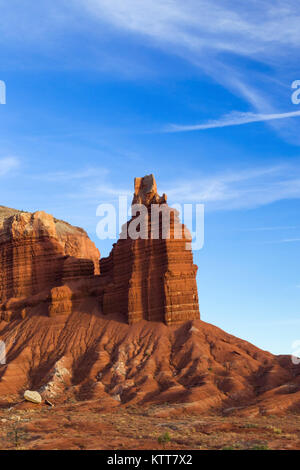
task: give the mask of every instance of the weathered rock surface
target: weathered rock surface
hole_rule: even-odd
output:
[[[96,295],[99,299],[99,310],[106,314],[123,314],[130,324],[145,319],[149,321],[162,321],[169,325],[200,318],[196,280],[197,266],[193,264],[193,256],[189,246],[191,239],[190,233],[179,221],[178,213],[167,205],[167,195],[159,196],[154,176],[149,175],[142,178],[136,178],[133,201],[133,211],[136,204],[143,204],[146,209],[146,223],[147,239],[140,238],[136,239],[131,237],[130,228],[132,223],[138,223],[138,213],[134,213],[132,219],[124,226],[118,242],[114,247],[109,257],[100,260],[101,274],[99,279],[99,252],[83,230],[58,220],[43,212],[37,212],[33,214],[0,207],[0,317],[7,321],[20,317],[25,318],[39,305],[39,313],[51,316],[68,315],[75,309],[78,298]],[[152,212],[153,206],[157,210],[153,217]],[[90,279],[83,286],[81,281]]]
[[[18,402],[23,395],[23,390],[36,390],[55,404],[70,400],[98,400],[102,407],[108,409],[118,406],[141,405],[146,409],[148,405],[169,404],[162,408],[151,408],[151,413],[158,417],[176,416],[185,413],[205,413],[213,411],[251,416],[298,411],[300,399],[300,367],[293,365],[290,356],[275,356],[200,320],[196,320],[177,326],[167,326],[160,322],[142,321],[133,325],[122,322],[122,317],[113,319],[99,315],[96,297],[88,303],[84,300],[78,304],[77,311],[68,316],[47,317],[39,316],[14,321],[8,326],[6,322],[0,322],[0,338],[7,345],[7,364],[0,366],[0,402],[4,403],[8,400]]]
[[[152,204],[162,204],[167,202],[167,197],[165,193],[163,196],[159,196],[157,190],[157,185],[153,174],[150,174],[143,177],[139,177],[135,178],[134,183],[134,194],[132,204],[144,204],[145,206],[149,206]]]
[[[102,408],[110,409],[130,404],[146,406],[168,403],[167,409],[151,409],[152,416],[162,417],[181,414],[217,411],[227,414],[235,413],[251,415],[282,413],[299,410],[300,396],[300,367],[293,365],[290,356],[277,357],[200,320],[196,282],[196,270],[191,251],[186,249],[191,237],[179,221],[177,213],[166,204],[166,196],[158,196],[155,179],[151,175],[135,181],[134,204],[145,204],[147,217],[146,230],[148,234],[159,228],[159,238],[136,239],[124,238],[129,224],[137,221],[138,215],[134,213],[131,221],[124,226],[120,239],[108,257],[100,261],[101,271],[99,276],[99,252],[83,231],[42,212],[31,214],[0,207],[0,340],[5,343],[6,364],[0,365],[0,404],[20,400],[24,391],[36,390],[52,402],[72,400],[100,400]],[[170,217],[169,238],[160,237],[162,219],[149,219],[148,215],[153,205],[164,210]]]
[[[27,401],[31,402],[35,404],[39,404],[42,403],[42,398],[40,394],[38,392],[34,391],[26,390],[24,394],[24,399]]]
[[[30,306],[30,299],[34,296],[38,296],[52,288],[74,280],[90,278],[99,273],[99,251],[90,240],[84,230],[74,227],[43,212],[30,213],[22,212],[0,206],[0,316],[8,320],[17,315],[26,316],[26,307]],[[14,304],[17,309],[9,308]],[[36,303],[43,300],[36,298]],[[17,300],[21,301],[17,306]]]
[[[177,211],[169,207],[166,203],[167,198],[165,193],[162,197],[158,195],[156,183],[153,175],[149,175],[143,178],[136,178],[133,204],[143,204],[147,209],[145,226],[147,239],[132,239],[130,235],[130,226],[139,216],[138,212],[124,227],[119,240],[113,249],[109,257],[101,260],[101,274],[107,285],[104,290],[103,297],[103,313],[121,313],[128,318],[130,324],[134,323],[143,319],[151,321],[162,321],[169,325],[182,323],[186,321],[200,318],[196,280],[197,266],[193,264],[193,256],[189,246],[191,239],[190,232],[180,223]]]

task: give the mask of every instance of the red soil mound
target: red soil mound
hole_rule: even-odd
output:
[[[300,400],[300,369],[292,365],[290,357],[276,357],[224,332],[218,328],[198,320],[188,322],[183,325],[169,327],[161,323],[142,321],[134,325],[128,325],[117,318],[109,319],[99,314],[96,299],[78,301],[76,311],[69,315],[52,318],[37,315],[10,323],[0,322],[0,337],[7,344],[7,365],[0,366],[0,396],[2,401],[18,401],[25,389],[39,390],[43,396],[54,402],[67,400],[74,396],[77,400],[100,399],[103,407],[127,406],[131,404],[168,404],[165,410],[161,408],[153,412],[160,416],[188,412],[207,412],[211,410],[244,413],[251,415],[282,412],[288,409],[296,409]]]

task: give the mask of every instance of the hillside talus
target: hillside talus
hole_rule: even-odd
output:
[[[50,317],[36,316],[8,323],[0,322],[0,338],[7,344],[7,365],[0,365],[0,401],[18,402],[25,389],[39,390],[42,396],[56,402],[72,399],[81,400],[100,400],[102,405],[107,408],[132,405],[167,405],[154,411],[161,416],[185,412],[194,413],[218,412],[251,415],[279,413],[299,408],[300,399],[300,368],[293,365],[290,356],[277,357],[200,320],[189,321],[182,325],[168,327],[162,323],[143,321],[130,326],[119,318],[108,318],[98,314],[97,299],[78,302],[77,311],[68,316]]]

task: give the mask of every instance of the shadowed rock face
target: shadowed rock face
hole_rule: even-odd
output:
[[[143,319],[150,321],[162,321],[169,325],[182,323],[186,321],[200,318],[196,280],[197,266],[193,264],[193,256],[189,246],[191,239],[190,233],[179,221],[178,212],[166,205],[167,195],[159,196],[153,174],[141,178],[135,178],[135,190],[133,200],[133,209],[135,204],[142,204],[147,208],[146,221],[147,239],[133,239],[126,235],[130,230],[130,225],[140,216],[136,215],[123,228],[120,239],[113,249],[109,257],[101,261],[102,276],[107,279],[108,284],[104,291],[103,298],[103,314],[120,312],[127,317],[130,324],[134,323]],[[162,227],[164,221],[167,226],[166,231]],[[150,215],[154,207],[156,215]]]

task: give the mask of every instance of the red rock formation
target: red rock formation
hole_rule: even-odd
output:
[[[120,312],[127,317],[130,324],[134,323],[143,319],[151,321],[163,321],[167,324],[178,324],[188,320],[199,319],[200,315],[199,311],[196,278],[197,266],[193,264],[193,255],[188,246],[191,240],[191,236],[184,226],[180,223],[177,212],[166,204],[167,198],[165,194],[161,197],[157,193],[156,183],[152,174],[142,178],[135,178],[135,191],[133,201],[133,210],[138,209],[134,204],[143,204],[147,209],[145,215],[146,239],[131,239],[130,234],[130,228],[133,224],[138,222],[138,213],[124,226],[120,239],[114,247],[109,257],[101,261],[101,272],[107,283],[103,297],[103,310],[104,314]],[[163,214],[155,216],[154,209],[160,209]],[[167,220],[171,222],[164,230],[162,223]]]
[[[65,222],[57,220],[43,212],[37,212],[33,214],[0,207],[0,308],[3,312],[3,317],[10,317],[11,313],[6,304],[15,299],[29,298],[71,280],[93,277],[95,272],[99,274],[99,251],[89,239],[87,235],[82,229],[73,227]]]
[[[193,263],[192,253],[187,247],[190,241],[190,234],[180,222],[176,211],[168,207],[166,195],[159,197],[153,174],[142,178],[135,178],[135,189],[132,208],[136,210],[138,204],[144,204],[147,238],[132,239],[131,229],[139,220],[139,213],[134,214],[131,221],[124,227],[120,239],[111,252],[109,258],[101,260],[101,275],[98,279],[98,293],[104,314],[123,314],[130,324],[145,319],[151,321],[162,321],[169,325],[199,318],[196,278],[197,267]],[[43,212],[27,213],[0,207],[0,308],[1,316],[7,320],[21,316],[25,318],[36,305],[40,305],[40,312],[50,316],[67,315],[73,311],[77,288],[83,279],[90,279],[92,288],[96,290],[94,274],[99,274],[99,252],[83,230],[58,220]],[[165,231],[162,227],[166,216],[170,223]],[[150,215],[153,208],[163,211],[162,214]],[[70,282],[78,280],[79,284],[70,290]],[[86,285],[86,297],[90,290]]]
[[[36,390],[56,404],[61,401],[88,400],[90,404],[108,408],[130,404],[140,405],[145,412],[148,405],[158,405],[150,409],[154,416],[164,418],[184,413],[236,412],[250,416],[281,413],[291,410],[299,410],[300,390],[300,366],[294,366],[289,356],[275,356],[200,320],[189,321],[183,325],[167,326],[162,323],[142,321],[133,325],[128,325],[118,319],[109,319],[98,314],[97,297],[88,300],[78,301],[76,308],[69,316],[61,315],[52,317],[38,316],[17,320],[8,324],[0,319],[0,340],[5,342],[7,363],[0,366],[0,404],[11,402],[17,403],[22,400],[25,389]]]
[[[160,197],[157,193],[154,177],[150,176],[135,181],[134,204],[142,203],[146,205],[146,231],[148,235],[157,229],[162,230],[162,219],[152,220],[148,217],[152,206],[164,209],[171,219],[168,238],[142,239],[123,238],[131,223],[139,221],[137,213],[124,228],[121,237],[108,258],[101,261],[101,276],[94,276],[94,267],[98,265],[98,251],[84,232],[41,212],[30,214],[0,207],[0,340],[5,346],[6,363],[0,358],[0,405],[21,401],[25,389],[38,391],[52,400],[98,400],[102,407],[110,408],[130,403],[145,406],[149,404],[162,405],[150,409],[154,416],[163,418],[181,413],[234,412],[247,415],[271,414],[299,410],[300,390],[300,367],[293,364],[289,356],[275,356],[198,319],[199,315],[195,271],[191,251],[185,248],[191,237],[179,221],[177,213],[166,205],[166,196]]]

